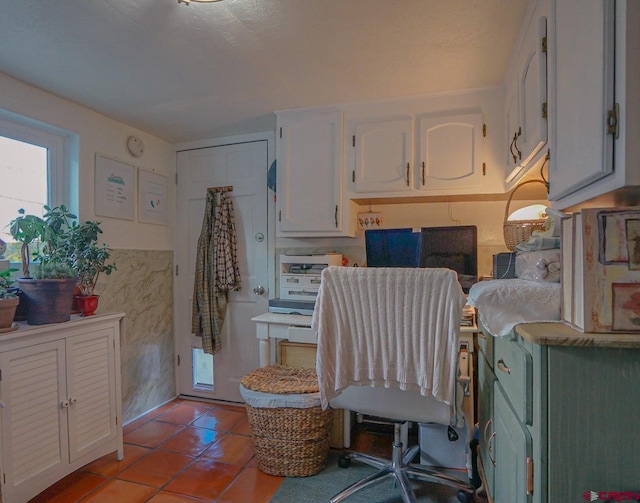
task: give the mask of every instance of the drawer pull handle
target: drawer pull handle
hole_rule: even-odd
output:
[[[492,455],[493,453],[492,449],[492,445],[491,445],[496,436],[496,432],[494,431],[491,435],[487,444],[487,448],[489,456],[490,459],[494,467],[498,465],[496,461]]]
[[[497,368],[501,371],[510,375],[511,371],[509,367],[505,365],[504,360],[500,359],[497,363]]]
[[[489,444],[489,439],[488,441],[487,436],[488,429],[491,424],[493,420],[494,419],[490,419],[486,422],[483,433],[483,437],[485,441],[485,443]]]

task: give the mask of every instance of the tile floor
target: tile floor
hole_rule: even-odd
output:
[[[118,462],[113,453],[97,460],[76,471],[32,499],[30,503],[114,503],[178,503],[182,502],[255,503],[268,502],[284,479],[268,475],[257,469],[250,429],[244,407],[189,400],[179,398],[124,426],[124,460]],[[352,448],[388,456],[390,441],[385,434],[354,434]]]

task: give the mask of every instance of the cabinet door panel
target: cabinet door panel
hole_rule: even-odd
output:
[[[419,123],[420,160],[419,167],[420,172],[418,183],[420,190],[427,191],[439,191],[464,188],[482,187],[483,176],[482,163],[482,137],[483,123],[482,114],[455,115],[446,117],[423,117]]]
[[[543,40],[546,36],[546,17],[535,17],[528,29],[521,56],[521,68],[519,76],[520,100],[520,116],[521,134],[516,143],[522,157],[521,165],[525,167],[547,142],[547,121],[543,114],[543,104],[547,104],[547,65],[546,51],[543,51]]]
[[[66,398],[64,341],[56,341],[36,345],[0,354],[0,367],[2,371],[2,379],[0,383],[0,397],[4,403],[4,407],[0,409],[2,420],[2,454],[4,462],[3,469],[6,478],[5,483],[6,497],[16,495],[16,500],[20,500],[19,494],[28,494],[33,480],[68,463],[66,413],[66,407],[62,405]]]
[[[493,497],[494,491],[494,464],[495,460],[494,445],[494,427],[493,423],[494,419],[493,408],[493,390],[495,379],[493,372],[487,362],[484,353],[481,352],[478,357],[478,421],[480,429],[480,454],[486,479],[488,493]]]
[[[522,425],[513,412],[504,395],[500,385],[496,382],[494,388],[494,395],[495,455],[496,462],[494,488],[494,498],[496,502],[525,503],[530,499],[527,493],[527,463],[532,457],[532,443],[530,434]]]
[[[554,97],[556,120],[555,154],[550,165],[550,188],[549,199],[554,200],[567,195],[613,172],[613,136],[607,134],[606,121],[607,111],[613,109],[614,97],[613,76],[614,46],[614,2],[585,2],[581,0],[564,0],[555,4],[555,76]]]
[[[355,191],[359,193],[368,192],[404,192],[412,190],[410,162],[413,154],[412,127],[412,119],[405,119],[358,123],[355,127]]]
[[[278,173],[277,178],[277,189],[279,214],[278,231],[287,232],[302,232],[339,233],[342,229],[342,206],[343,126],[342,111],[322,111],[301,113],[283,116],[279,120],[281,135],[277,143]]]
[[[115,360],[113,334],[112,329],[105,329],[90,334],[69,338],[67,342],[68,392],[70,402],[69,411],[69,446],[71,462],[108,440],[116,437],[116,408],[114,382]]]

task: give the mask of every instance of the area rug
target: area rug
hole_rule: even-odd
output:
[[[348,469],[340,468],[337,462],[339,454],[331,452],[328,459],[326,468],[316,475],[310,477],[290,478],[285,479],[270,501],[270,503],[328,503],[331,497],[352,483],[375,471],[374,469],[354,461]],[[371,486],[348,498],[344,503],[402,503],[402,498],[392,479],[388,479],[378,484]],[[458,503],[457,490],[436,484],[420,483],[413,488],[419,503]]]

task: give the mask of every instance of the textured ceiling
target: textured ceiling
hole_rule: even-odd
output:
[[[229,0],[208,4],[178,4],[176,0],[0,0],[0,72],[81,104],[173,143],[275,129],[274,110],[491,86],[502,82],[528,0]]]

